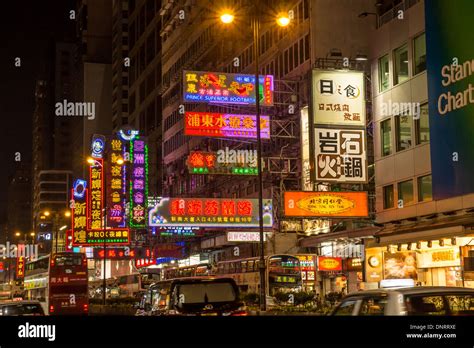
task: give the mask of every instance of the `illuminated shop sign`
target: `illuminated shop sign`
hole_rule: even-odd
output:
[[[162,258],[163,257],[178,258],[183,258],[185,255],[183,246],[173,243],[163,243],[155,246],[153,252],[154,257],[158,257]]]
[[[367,183],[367,165],[366,142],[366,133],[365,129],[341,129],[315,128],[316,164],[316,180],[323,182],[363,183]]]
[[[73,187],[73,197],[76,198],[80,199],[84,197],[85,193],[85,190],[87,186],[87,181],[82,179],[78,179],[74,182]]]
[[[135,258],[135,250],[128,248],[107,248],[106,251],[106,259],[111,260],[124,260],[131,259]],[[102,248],[94,248],[93,253],[93,258],[96,259],[103,259],[104,257],[104,249]]]
[[[252,231],[252,232],[247,231],[243,232],[245,231],[240,232],[236,231],[237,232],[227,232],[227,241],[230,242],[259,242],[260,240],[260,234],[261,233]],[[266,234],[264,234],[264,241],[266,241]]]
[[[94,134],[92,138],[91,149],[91,156],[94,158],[99,159],[97,158],[102,158],[104,153],[106,140],[105,142],[105,137],[101,135]]]
[[[22,279],[24,278],[25,266],[25,257],[21,256],[17,258],[16,277],[18,279]]]
[[[342,269],[342,259],[337,257],[326,257],[318,256],[317,263],[318,261],[318,270],[321,271],[341,271]]]
[[[124,142],[117,137],[112,139],[110,143],[108,174],[108,178],[107,183],[108,187],[108,191],[107,199],[108,203],[107,226],[115,228],[125,226],[125,209],[127,188],[126,181],[126,168],[123,164],[124,158]]]
[[[191,174],[223,174],[246,175],[258,175],[258,170],[257,166],[258,156],[256,150],[236,150],[227,148],[214,152],[192,151],[190,153],[187,160],[188,169]]]
[[[84,195],[81,197],[75,197],[74,202],[72,208],[71,220],[72,232],[72,246],[79,245],[86,241],[87,225],[87,199],[86,201],[87,193],[87,189],[84,189]],[[74,188],[71,193],[74,197]]]
[[[313,90],[314,124],[361,126],[365,128],[366,122],[365,94],[364,81],[364,73],[352,71],[335,71],[313,70]]]
[[[256,115],[250,115],[228,114],[219,113],[197,112],[185,112],[184,134],[190,136],[220,137],[239,138],[257,138],[257,130]],[[270,120],[269,116],[260,116],[261,139],[270,139]]]
[[[162,198],[149,212],[149,226],[177,226],[224,227],[259,227],[258,212],[258,199],[213,199],[191,198]],[[263,206],[264,210],[263,219],[263,223],[265,227],[272,227],[273,223],[273,216],[272,203],[271,199],[263,199]]]
[[[96,159],[90,167],[90,187],[89,194],[88,227],[91,229],[101,229],[103,224],[103,203],[104,199],[103,192],[104,185],[103,168],[103,159]]]
[[[284,208],[285,216],[302,217],[368,217],[368,199],[367,192],[292,192],[288,191],[284,193]]]
[[[96,245],[103,246],[105,237],[105,244],[126,245],[130,244],[130,232],[128,228],[118,228],[116,229],[96,230],[92,229],[87,231],[86,237],[86,241],[78,244],[92,246]]]
[[[183,71],[183,81],[184,85],[183,92],[183,98],[184,102],[201,103],[235,104],[256,105],[256,99],[255,76],[253,75],[210,72],[188,71]],[[274,83],[272,75],[259,76],[259,85],[260,89],[259,93],[260,99],[261,106],[273,106],[273,99]]]
[[[130,226],[136,228],[142,228],[146,227],[147,212],[146,205],[147,207],[148,185],[148,146],[146,140],[142,137],[137,136],[131,141],[130,150],[131,173],[130,174]]]
[[[187,237],[193,237],[199,234],[200,234],[200,228],[198,227],[180,226],[172,226],[168,227],[158,227],[156,228],[160,236],[166,236]]]

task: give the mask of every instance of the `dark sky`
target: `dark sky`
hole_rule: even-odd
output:
[[[7,203],[6,190],[8,183],[8,177],[14,173],[14,154],[19,151],[22,155],[22,160],[31,161],[32,133],[32,115],[34,108],[34,91],[35,81],[44,59],[48,39],[53,37],[59,39],[74,30],[75,24],[69,17],[69,11],[75,9],[75,0],[16,0],[2,2],[2,19],[0,23],[0,40],[1,44],[0,65],[0,109],[2,137],[0,137],[0,159],[2,166],[0,173],[0,223],[5,217],[5,210]],[[21,67],[14,67],[15,57],[21,57]]]

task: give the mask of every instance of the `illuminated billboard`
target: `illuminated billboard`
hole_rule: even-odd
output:
[[[168,226],[177,226],[222,227],[259,227],[258,212],[258,199],[252,199],[189,198],[188,198],[161,198],[149,211],[148,217],[149,226],[153,227]],[[272,227],[273,223],[272,199],[263,199],[263,206],[264,210],[263,219],[264,227]]]
[[[364,82],[364,73],[353,71],[337,71],[313,70],[313,102],[314,124],[354,126],[365,127],[366,123],[365,93]]]
[[[104,183],[103,159],[95,159],[93,164],[91,164],[90,169],[90,180],[89,201],[87,213],[88,213],[88,229],[101,229],[103,225],[103,221]]]
[[[80,245],[81,243],[86,241],[88,208],[87,205],[87,189],[83,189],[85,193],[80,196],[75,196],[75,189],[71,189],[71,197],[74,197],[73,205],[71,206],[72,210],[71,218],[72,234],[72,245]]]
[[[126,167],[122,165],[124,160],[125,144],[119,137],[113,137],[110,142],[108,155],[109,163],[107,170],[108,177],[106,182],[107,188],[107,226],[116,228],[125,226],[125,207],[127,190],[126,179]]]
[[[248,138],[257,139],[257,130],[256,115],[250,115],[230,114],[201,112],[185,112],[184,134],[190,136],[220,137],[239,138]],[[270,139],[270,120],[269,116],[260,116],[261,139]]]
[[[130,160],[131,164],[130,183],[130,226],[136,228],[142,228],[146,227],[147,209],[146,210],[148,191],[148,146],[146,141],[144,138],[136,136],[130,143]]]
[[[325,191],[319,192],[290,192],[288,191],[284,193],[284,212],[285,216],[298,217],[368,217],[368,197],[367,192],[329,192]]]
[[[256,105],[255,75],[211,72],[187,71],[183,71],[183,81],[184,85],[183,92],[183,102],[202,103],[231,104]],[[259,81],[260,91],[259,93],[261,106],[273,106],[273,100],[274,82],[272,74],[271,75],[260,76]]]
[[[189,173],[194,174],[215,174],[238,175],[258,175],[257,160],[258,156],[256,150],[236,150],[227,148],[213,152],[191,151],[188,157],[187,162]]]

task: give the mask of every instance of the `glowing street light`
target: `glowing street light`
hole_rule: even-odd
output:
[[[16,237],[20,237],[21,233],[20,232],[16,232],[15,235]]]
[[[50,214],[50,212],[49,211],[45,211],[43,214],[46,216],[49,216]]]
[[[70,211],[66,211],[64,214],[65,217],[70,217],[71,216],[71,212]]]
[[[234,15],[233,15],[230,13],[226,12],[220,16],[221,21],[225,24],[227,24],[232,23],[234,19]]]
[[[282,14],[278,16],[277,20],[277,24],[282,27],[285,27],[289,25],[290,23],[290,19],[287,14]]]

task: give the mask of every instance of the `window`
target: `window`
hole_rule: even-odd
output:
[[[394,206],[394,190],[393,185],[383,186],[383,209],[387,209],[395,207]]]
[[[388,55],[386,55],[379,59],[378,65],[379,73],[379,91],[382,92],[388,89],[389,87],[389,62]]]
[[[396,137],[397,151],[405,150],[411,147],[412,143],[412,121],[411,117],[406,115],[404,116],[399,115],[395,117],[396,129]]]
[[[419,118],[416,118],[415,121],[416,143],[417,145],[429,142],[430,138],[429,128],[429,124],[428,103],[421,105]]]
[[[381,136],[382,152],[382,156],[386,156],[391,154],[391,126],[390,119],[381,122]]]
[[[452,315],[474,315],[474,296],[471,294],[454,294],[452,295],[447,295],[446,298]]]
[[[394,51],[395,68],[394,79],[394,85],[401,83],[407,80],[409,76],[408,71],[408,48],[406,44],[399,48]]]
[[[372,297],[368,298],[364,298],[363,300],[359,311],[359,315],[364,316],[383,316],[384,314],[385,307],[387,303],[387,298],[385,297]]]
[[[399,202],[401,200],[404,207],[407,204],[412,203],[414,199],[413,194],[413,182],[412,180],[408,180],[403,182],[398,183],[398,198]]]
[[[407,300],[408,315],[446,315],[446,310],[442,296],[410,296]]]
[[[352,299],[342,302],[342,303],[336,310],[334,314],[336,316],[348,316],[352,315],[353,312],[356,304],[356,300]]]
[[[413,49],[414,59],[414,65],[413,69],[414,71],[414,75],[415,75],[426,70],[426,48],[425,33],[423,33],[415,38],[414,41]]]
[[[423,176],[418,178],[418,199],[420,202],[432,200],[432,176],[430,175],[426,175],[428,176]]]

